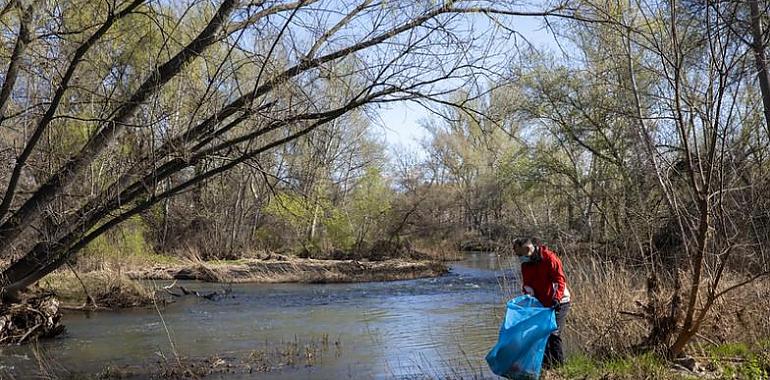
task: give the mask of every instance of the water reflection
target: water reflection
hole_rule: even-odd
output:
[[[67,337],[43,344],[51,357],[72,371],[95,372],[109,365],[148,363],[172,354],[168,336],[180,354],[192,357],[244,353],[280,342],[325,335],[341,343],[341,355],[326,355],[310,368],[290,368],[260,376],[269,379],[287,379],[305,377],[324,379],[356,378],[433,377],[492,377],[482,358],[495,342],[502,310],[501,302],[505,297],[500,286],[517,274],[500,269],[509,265],[494,254],[474,253],[461,262],[455,263],[450,274],[441,278],[381,283],[347,284],[242,284],[233,286],[232,296],[215,302],[190,298],[162,309],[166,330],[155,309],[96,313],[89,318],[80,314],[66,315]],[[34,359],[13,359],[14,373],[23,378],[25,372],[34,370]],[[27,347],[0,350],[4,363],[10,354],[23,355]],[[212,284],[186,284],[191,289],[211,289]],[[227,375],[232,379],[244,375]]]

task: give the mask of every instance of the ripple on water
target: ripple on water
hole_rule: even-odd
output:
[[[341,355],[326,355],[310,368],[296,368],[265,374],[265,378],[283,379],[309,377],[322,379],[359,378],[390,378],[404,376],[442,374],[472,371],[487,374],[483,357],[496,341],[501,311],[500,271],[493,270],[497,258],[478,254],[452,268],[452,272],[444,277],[382,283],[331,284],[237,284],[232,286],[232,296],[212,302],[193,298],[162,309],[165,321],[177,349],[182,355],[206,357],[223,352],[245,353],[276,343],[327,336],[333,341],[340,341]],[[98,371],[107,363],[152,363],[161,355],[170,355],[169,343],[165,330],[154,308],[129,312],[92,314],[90,319],[75,315],[66,316],[68,338],[45,344],[54,360],[71,366],[73,370]],[[191,290],[217,290],[220,285],[184,283]],[[3,365],[14,366],[16,373],[30,369],[12,361]],[[24,354],[24,347],[14,352]]]

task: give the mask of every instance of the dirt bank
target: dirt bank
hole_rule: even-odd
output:
[[[243,283],[247,282],[266,283],[283,283],[287,282],[310,283],[330,283],[403,280],[427,277],[435,277],[447,273],[448,269],[445,264],[435,261],[409,261],[398,259],[380,261],[332,260],[321,260],[282,257],[278,259],[245,259],[228,262],[201,262],[181,264],[161,265],[150,268],[126,272],[131,279],[182,280],[196,280],[210,282],[224,282]]]

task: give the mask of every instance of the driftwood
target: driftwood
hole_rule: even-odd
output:
[[[209,300],[215,300],[230,293],[232,288],[228,287],[217,291],[207,292],[200,292],[193,290],[189,290],[183,286],[176,284],[176,280],[173,283],[163,288],[166,293],[174,297],[180,297],[192,295],[193,296],[203,298]],[[172,290],[178,288],[181,293],[177,293]]]
[[[0,344],[17,344],[24,343],[37,338],[49,338],[61,334],[66,328],[60,323],[61,314],[58,300],[49,294],[27,298],[17,303],[10,303],[0,304]]]

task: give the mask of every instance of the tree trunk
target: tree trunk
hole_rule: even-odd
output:
[[[699,200],[700,217],[697,234],[697,250],[692,258],[692,267],[693,271],[691,280],[690,291],[688,295],[687,306],[685,318],[683,325],[675,341],[669,350],[669,355],[672,359],[678,357],[683,351],[685,347],[698,331],[698,325],[694,322],[694,318],[698,302],[705,256],[710,242],[712,223],[710,209],[711,204],[706,196]]]
[[[31,40],[30,32],[33,15],[33,6],[25,7],[22,6],[19,24],[19,31],[10,60],[7,70],[4,77],[5,80],[0,91],[0,123],[2,123],[7,106],[18,75],[19,65],[22,59],[21,58],[26,46]]]
[[[312,241],[315,239],[318,220],[320,209],[319,201],[315,199],[313,210],[311,225],[309,231],[309,240]]]
[[[768,67],[767,57],[765,53],[765,45],[763,39],[763,31],[761,23],[761,14],[759,10],[758,0],[750,0],[749,4],[751,16],[751,30],[753,41],[751,47],[754,52],[763,105],[765,120],[765,128],[770,138],[770,74],[768,71]]]

